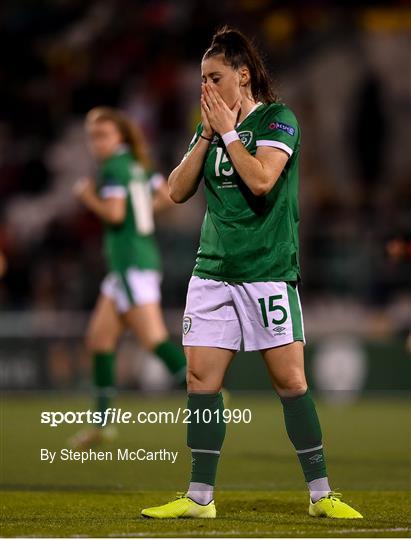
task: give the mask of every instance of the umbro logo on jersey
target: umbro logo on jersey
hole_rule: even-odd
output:
[[[250,144],[251,140],[252,140],[253,134],[251,131],[240,131],[242,132],[238,132],[238,134],[243,145],[246,147]]]
[[[183,334],[186,335],[189,331],[191,328],[192,321],[190,316],[184,316],[183,321]]]
[[[278,326],[274,328],[273,331],[278,334],[281,334],[282,335],[286,333],[284,331],[286,328],[282,326]]]

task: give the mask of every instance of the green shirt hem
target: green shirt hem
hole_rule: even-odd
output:
[[[231,276],[218,276],[210,274],[206,272],[201,271],[197,270],[193,270],[192,275],[195,276],[206,279],[211,279],[217,281],[223,281],[237,283],[269,282],[281,282],[296,281],[300,281],[300,275],[296,273],[290,274],[283,276],[266,276],[253,279],[235,278]]]
[[[115,265],[107,263],[106,262],[106,266],[109,272],[125,272],[130,269],[145,270],[152,270],[160,273],[164,272],[162,266],[146,265],[134,263],[128,263],[125,265]]]

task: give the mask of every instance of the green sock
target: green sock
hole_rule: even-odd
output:
[[[304,394],[296,397],[288,398],[281,398],[284,412],[285,423],[288,435],[296,450],[305,478],[307,482],[327,476],[325,459],[323,450],[321,429],[314,402],[312,398],[309,389]]]
[[[114,369],[114,352],[101,352],[99,353],[94,353],[93,358],[94,380],[96,395],[96,410],[103,415],[105,410],[110,407],[112,397],[114,393],[115,376]]]
[[[183,350],[173,342],[168,339],[157,345],[153,352],[157,356],[162,359],[169,370],[174,376],[176,380],[180,382],[185,381],[186,373],[186,359]]]
[[[191,482],[199,482],[214,486],[218,462],[226,430],[226,425],[223,419],[224,406],[222,393],[210,394],[201,394],[189,393],[187,407],[191,412],[190,421],[187,432],[187,444],[192,453],[192,467]]]

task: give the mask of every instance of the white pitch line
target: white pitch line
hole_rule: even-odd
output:
[[[365,528],[359,529],[361,528],[343,529],[334,530],[332,531],[336,533],[355,532],[366,532],[370,531],[375,532],[401,532],[410,531],[411,529],[409,528],[405,528],[397,527],[395,528]]]
[[[392,528],[357,528],[333,530],[332,533],[337,535],[337,534],[361,532],[403,532],[410,531],[411,529],[406,527],[394,527]],[[129,533],[111,534],[107,536],[110,538],[122,538],[145,537],[160,537],[159,533],[139,533]],[[228,535],[236,534],[241,535],[243,531],[236,530],[214,531],[206,530],[208,531],[204,531],[208,536],[212,535],[216,535],[219,537],[225,537]],[[312,531],[299,530],[290,532],[282,531],[279,533],[284,536],[297,534],[300,535],[305,535]],[[199,530],[193,531],[184,531],[185,534],[180,537],[185,538],[188,536],[191,538],[199,538]],[[259,534],[264,535],[270,531],[253,531],[253,535]]]
[[[391,528],[352,528],[333,530],[332,533],[336,535],[348,533],[377,532],[406,532],[411,530],[409,527],[393,527]],[[114,533],[107,536],[109,538],[134,538],[145,537],[162,538],[158,533],[137,532],[135,533]],[[235,530],[218,531],[217,530],[211,531],[210,530],[204,531],[207,537],[212,535],[220,538],[224,538],[228,535],[237,535],[241,539],[243,531]],[[309,531],[301,530],[295,531],[283,531],[279,532],[280,535],[286,537],[286,536],[305,535],[312,532],[312,530]],[[182,538],[200,538],[198,529],[193,531],[184,531],[186,534],[179,536]],[[253,531],[253,537],[259,534],[262,536],[270,532],[266,530],[262,531],[255,530],[257,531]],[[88,538],[87,536],[81,535],[72,535],[68,538]],[[26,535],[19,538],[35,538],[35,535]],[[53,536],[43,536],[46,538],[56,538]]]
[[[162,537],[157,533],[122,533],[118,534],[111,534],[107,536],[110,538],[123,538],[144,537],[157,537],[155,538]],[[207,535],[218,535],[218,537],[229,534],[236,534],[240,535],[242,531],[236,530],[232,530],[224,531],[224,534],[220,531],[212,531],[206,530]],[[184,531],[183,538],[200,538],[202,537],[197,535],[199,535],[199,530],[193,531]]]

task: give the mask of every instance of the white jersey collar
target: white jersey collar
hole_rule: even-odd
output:
[[[259,107],[263,104],[260,100],[259,102],[257,102],[243,119],[242,121],[236,124],[236,128],[237,127],[243,123],[246,119],[247,118]]]

